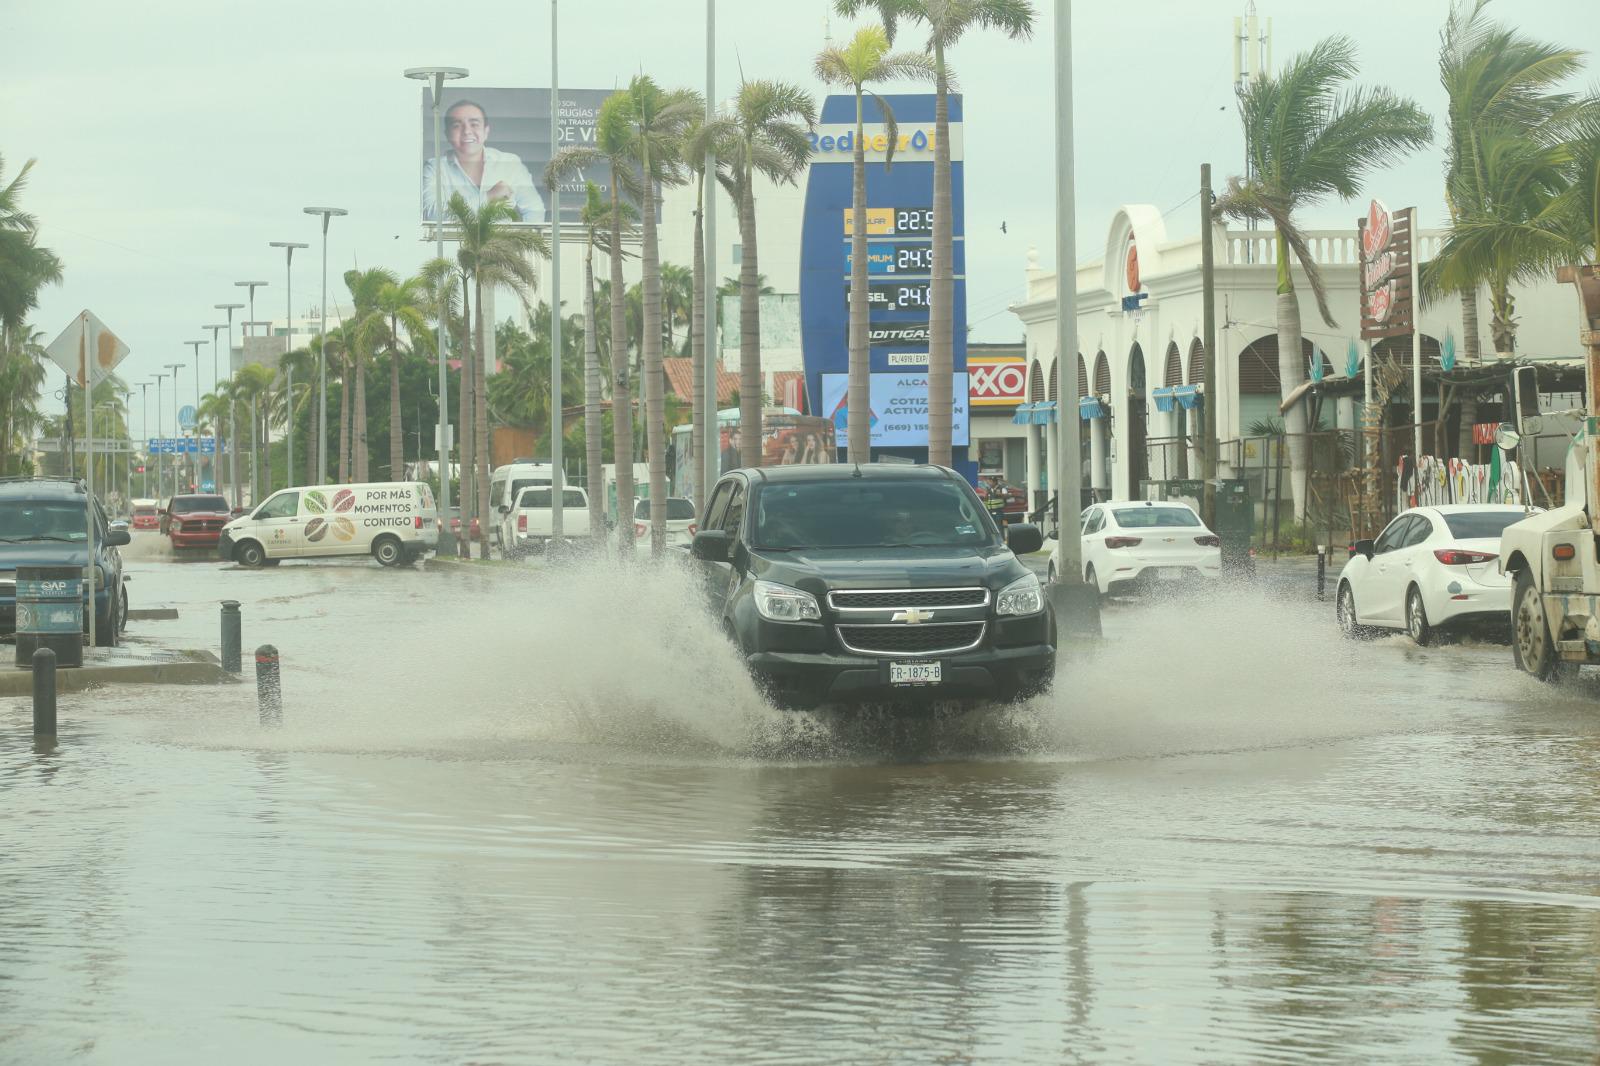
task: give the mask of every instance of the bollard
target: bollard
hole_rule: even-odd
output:
[[[271,645],[261,645],[255,653],[259,719],[262,726],[267,727],[282,726],[282,709],[280,663],[277,649]]]
[[[1317,545],[1316,594],[1319,601],[1324,600],[1327,554],[1327,549],[1325,545]]]
[[[242,620],[239,601],[226,600],[221,603],[221,659],[222,667],[226,672],[237,675],[242,672],[242,659],[241,636]]]
[[[31,661],[32,667],[33,702],[33,732],[35,737],[54,738],[57,734],[56,654],[51,648],[38,648],[33,653]]]

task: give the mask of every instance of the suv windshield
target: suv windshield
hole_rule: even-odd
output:
[[[33,501],[23,500],[0,503],[0,540],[9,542],[47,540],[82,542],[87,539],[84,510],[81,502],[57,501]]]
[[[756,546],[769,549],[916,546],[988,546],[997,542],[990,518],[960,484],[926,479],[900,481],[872,479],[767,484],[757,498],[754,539]]]
[[[666,518],[670,521],[691,520],[695,518],[695,513],[693,504],[689,499],[668,497]],[[650,499],[641,499],[636,502],[635,517],[639,519],[650,519]]]
[[[208,512],[230,512],[230,507],[225,498],[219,494],[214,496],[196,496],[176,497],[173,501],[172,508],[175,513]]]
[[[1190,509],[1179,507],[1136,507],[1138,508],[1114,509],[1115,521],[1123,528],[1184,527],[1196,527],[1201,524],[1199,519]]]

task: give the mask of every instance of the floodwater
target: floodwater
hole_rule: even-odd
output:
[[[301,563],[255,573],[151,558],[131,563],[134,606],[178,605],[179,620],[136,623],[135,638],[214,645],[218,599],[243,601],[246,649],[271,641],[284,655],[285,727],[258,728],[252,687],[117,689],[63,698],[59,748],[34,753],[25,701],[0,701],[0,1063],[931,1063],[1594,1062],[1600,1054],[1600,683],[1549,690],[1514,675],[1506,648],[1472,643],[1418,651],[1399,637],[1350,646],[1335,638],[1330,606],[1253,592],[1112,609],[1103,646],[1076,652],[1056,694],[1034,706],[925,720],[832,724],[764,709],[724,645],[695,619],[688,579],[671,571],[464,574]]]

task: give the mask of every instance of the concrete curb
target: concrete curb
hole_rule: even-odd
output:
[[[158,662],[134,663],[114,665],[86,665],[82,667],[59,669],[56,674],[58,691],[75,692],[102,685],[118,683],[145,684],[211,684],[240,680],[223,670],[219,660],[209,652],[186,650],[174,652],[174,658]],[[13,668],[0,671],[0,697],[27,697],[32,695],[32,673],[29,669]]]

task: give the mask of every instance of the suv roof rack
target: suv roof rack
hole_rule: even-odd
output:
[[[80,492],[87,492],[87,485],[83,478],[54,475],[29,476],[25,475],[0,476],[0,484],[7,483],[38,482],[63,483],[71,484]]]

